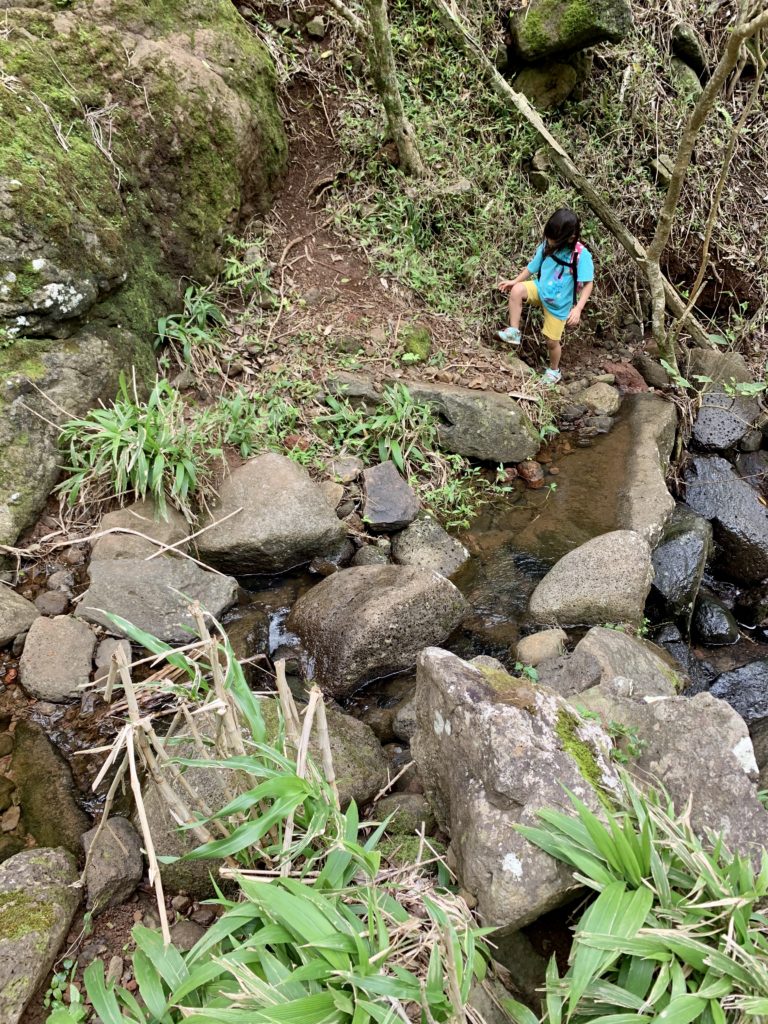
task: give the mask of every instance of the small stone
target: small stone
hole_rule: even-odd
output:
[[[392,461],[387,461],[364,471],[366,497],[363,518],[369,529],[375,532],[403,529],[416,519],[419,509],[419,499],[413,490],[400,474]]]
[[[356,457],[347,457],[332,460],[328,465],[328,472],[332,479],[342,484],[346,484],[351,483],[358,478],[363,471],[364,467],[362,460]]]
[[[205,934],[205,928],[195,922],[184,919],[180,919],[172,925],[170,931],[173,944],[176,948],[182,952],[190,951]]]
[[[84,545],[74,545],[66,549],[60,554],[61,561],[70,566],[76,566],[82,564],[86,559],[86,551]]]
[[[638,371],[649,386],[658,389],[663,389],[669,386],[669,379],[665,371],[661,365],[645,353],[637,353],[632,360],[633,365]]]
[[[53,617],[61,615],[65,613],[69,604],[69,599],[66,593],[61,591],[47,591],[42,593],[36,598],[34,603],[39,612],[44,616]]]
[[[97,827],[82,835],[82,841],[86,854],[90,853],[90,859],[86,873],[86,885],[88,897],[88,908],[97,913],[123,902],[131,895],[140,881],[143,873],[143,859],[141,841],[133,825],[123,817],[113,816],[107,821],[97,838]]]
[[[306,32],[312,39],[321,40],[325,37],[327,29],[325,21],[321,16],[317,15],[309,20],[304,27]]]
[[[58,570],[49,576],[46,585],[49,590],[54,591],[61,591],[71,596],[72,589],[75,585],[75,578],[74,573],[70,570]]]
[[[564,653],[568,635],[561,629],[546,630],[521,638],[517,645],[517,660],[525,665],[536,666],[541,662],[551,658],[558,658]]]
[[[588,409],[599,415],[615,415],[621,404],[621,398],[619,392],[609,384],[603,383],[595,383],[578,395],[576,400],[580,404],[586,405]]]
[[[114,954],[110,960],[106,975],[106,979],[107,985],[116,985],[121,982],[124,968],[124,962],[122,957]]]
[[[395,537],[392,544],[392,554],[396,564],[413,565],[427,569],[431,569],[448,578],[458,571],[470,558],[469,552],[458,540],[450,536],[431,516],[421,515],[409,526]]]
[[[38,611],[32,603],[4,585],[0,585],[0,646],[4,646],[26,632],[39,615]]]
[[[191,920],[202,927],[207,927],[212,924],[216,917],[214,912],[210,907],[202,906],[191,914]]]
[[[365,545],[357,551],[352,560],[352,566],[359,566],[384,565],[389,563],[389,555],[374,545]]]
[[[320,482],[320,489],[326,498],[330,506],[335,510],[344,497],[344,488],[341,484],[329,480]]]
[[[404,742],[409,742],[416,730],[416,707],[415,702],[411,700],[400,705],[393,719],[393,731],[396,738]]]
[[[186,914],[192,905],[192,901],[190,897],[185,894],[178,894],[172,898],[171,904],[176,911],[181,914]]]
[[[131,646],[129,641],[125,639],[106,638],[99,643],[96,650],[95,660],[96,668],[103,671],[107,671],[110,666],[113,653],[119,648],[122,648],[129,665],[131,661]]]
[[[528,460],[517,465],[518,475],[530,489],[540,489],[544,484],[544,470],[540,463],[532,460]]]

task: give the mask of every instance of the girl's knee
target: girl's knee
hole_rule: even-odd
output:
[[[523,301],[527,299],[527,289],[525,283],[518,283],[513,286],[509,293],[510,300]]]

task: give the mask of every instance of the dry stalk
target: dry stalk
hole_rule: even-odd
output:
[[[317,719],[318,741],[320,746],[323,770],[326,781],[332,789],[336,807],[340,807],[340,801],[333,760],[325,704],[321,699],[317,707]]]
[[[297,751],[300,740],[300,720],[294,700],[287,683],[284,660],[280,659],[275,662],[276,686],[285,722],[286,738]]]
[[[299,778],[304,779],[306,772],[308,751],[312,727],[318,702],[322,703],[322,696],[318,688],[313,688],[310,697],[305,713],[304,721],[296,757],[296,773]],[[283,859],[279,873],[286,878],[290,874],[291,864],[289,853],[293,837],[295,818],[295,811],[291,810],[285,823],[282,845]]]

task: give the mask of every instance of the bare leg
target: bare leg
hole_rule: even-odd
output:
[[[546,338],[550,361],[550,365],[553,370],[558,370],[561,356],[561,347],[560,342],[550,338]]]
[[[509,293],[509,322],[511,327],[519,328],[521,319],[523,302],[527,297],[527,290],[524,283],[518,283],[512,287]]]

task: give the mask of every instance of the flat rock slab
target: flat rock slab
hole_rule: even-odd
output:
[[[98,835],[96,827],[83,835],[82,839],[84,851],[91,856],[86,871],[87,907],[97,913],[123,902],[131,896],[143,875],[142,843],[134,826],[125,818],[113,815],[105,824]]]
[[[160,545],[179,544],[178,550],[187,551],[187,545],[180,542],[192,532],[183,515],[171,506],[167,508],[165,518],[160,515],[153,501],[143,500],[105,515],[102,520],[98,532],[113,530],[124,530],[133,532],[108,534],[96,540],[92,549],[91,560],[122,558],[144,558],[161,550]]]
[[[469,551],[455,538],[450,535],[430,516],[422,515],[395,537],[392,543],[392,555],[396,563],[435,571],[446,577],[450,577],[460,569],[470,558]]]
[[[516,680],[500,670],[478,668],[443,650],[428,647],[419,657],[415,700],[416,730],[411,746],[427,795],[441,827],[448,832],[461,886],[475,897],[483,924],[499,926],[504,933],[514,931],[572,898],[579,887],[570,870],[524,838],[517,830],[518,825],[538,825],[538,811],[545,807],[570,812],[566,786],[597,813],[601,806],[597,791],[585,773],[609,793],[617,786],[617,776],[608,755],[611,742],[596,722],[580,720],[561,697],[526,680]]]
[[[666,523],[674,511],[675,503],[666,486],[666,476],[675,439],[677,424],[677,410],[673,403],[655,395],[639,394],[625,400],[630,412],[630,423],[632,442],[626,453],[626,484],[619,496],[619,522],[623,528],[637,533],[653,546],[659,541]]]
[[[39,613],[34,604],[4,585],[0,585],[0,646],[4,646],[12,641],[19,635],[27,631],[35,620],[39,617]]]
[[[539,584],[531,596],[529,610],[533,621],[544,624],[564,626],[610,622],[641,624],[653,574],[650,549],[647,542],[635,532],[622,530],[605,534],[585,543],[561,558]]]
[[[107,613],[118,615],[133,625],[170,644],[188,640],[194,624],[188,608],[196,599],[205,610],[217,618],[236,601],[239,587],[235,579],[206,571],[187,559],[161,557],[150,561],[130,559],[100,560],[90,565],[90,585],[78,605],[76,616],[101,625],[114,635],[123,636],[123,631],[109,620]]]
[[[737,475],[730,463],[718,456],[693,456],[684,473],[686,503],[696,512],[712,522],[715,539],[719,547],[718,562],[722,569],[730,578],[747,583],[760,583],[768,577],[768,510],[760,501],[757,493]]]
[[[298,600],[288,620],[288,628],[300,638],[305,654],[305,673],[332,696],[347,695],[371,680],[411,668],[422,648],[445,640],[466,614],[468,603],[452,583],[438,573],[409,566],[357,566],[329,577]]]
[[[711,451],[724,451],[736,445],[750,430],[752,424],[760,412],[760,406],[756,399],[737,396],[730,396],[724,391],[716,390],[705,393],[702,397],[701,404],[693,426],[692,437],[698,447]]]
[[[61,849],[32,849],[18,853],[0,865],[0,1020],[5,1024],[18,1024],[27,1005],[50,970],[69,929],[79,902],[79,891],[71,886],[77,879],[75,859]]]
[[[19,677],[21,685],[29,695],[43,700],[64,701],[78,696],[80,688],[89,682],[96,639],[95,635],[85,622],[65,615],[52,618],[40,617],[33,622],[26,639],[19,665]]]
[[[220,488],[218,504],[208,522],[217,522],[231,513],[237,513],[225,522],[206,530],[197,540],[200,559],[221,570],[238,574],[282,572],[309,562],[316,556],[331,555],[340,548],[346,537],[346,530],[320,488],[304,469],[286,457],[268,452],[251,460],[228,476]]]
[[[364,470],[365,500],[363,518],[366,525],[372,532],[379,532],[401,530],[413,522],[419,511],[419,499],[414,491],[398,471],[393,462],[387,461]]]

